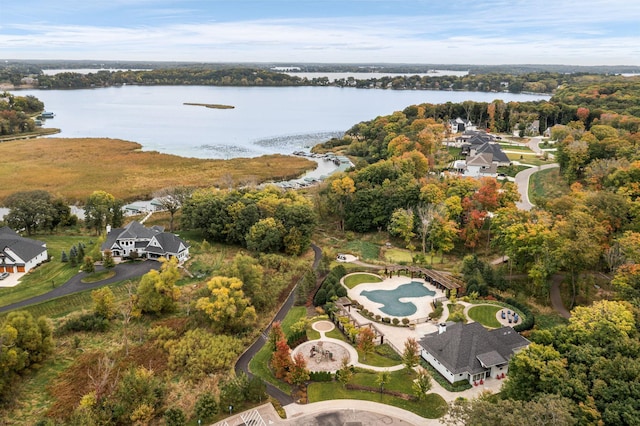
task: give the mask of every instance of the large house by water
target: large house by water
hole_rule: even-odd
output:
[[[451,383],[465,380],[472,384],[477,384],[487,378],[504,378],[508,371],[508,362],[512,355],[527,347],[531,343],[511,327],[505,326],[498,329],[488,330],[478,322],[468,324],[456,323],[440,324],[438,331],[424,336],[419,342],[421,349],[421,356],[439,372]]]
[[[130,257],[134,252],[137,257],[153,259],[176,257],[179,262],[183,262],[189,258],[189,244],[173,233],[165,232],[163,227],[155,226],[148,228],[136,221],[133,221],[123,228],[107,228],[107,238],[101,247],[103,254],[106,250],[110,250],[113,257]]]
[[[13,273],[23,273],[27,272],[48,259],[46,243],[41,241],[24,238],[8,227],[0,227],[0,273],[4,272]]]

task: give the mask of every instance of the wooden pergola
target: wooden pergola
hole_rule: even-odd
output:
[[[445,291],[446,296],[449,297],[451,290],[455,289],[458,295],[464,294],[464,283],[459,279],[454,277],[450,274],[422,267],[403,265],[393,265],[385,267],[385,275],[392,277],[394,273],[397,273],[399,277],[401,272],[409,273],[411,278],[422,278],[427,282],[433,284],[437,288]]]

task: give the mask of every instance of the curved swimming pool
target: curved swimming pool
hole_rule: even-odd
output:
[[[424,283],[417,281],[412,281],[409,283],[403,284],[392,290],[364,290],[359,294],[374,302],[384,305],[378,309],[388,315],[396,317],[405,317],[414,314],[417,310],[416,305],[412,302],[400,301],[403,299],[415,297],[434,296],[436,292],[425,287]]]

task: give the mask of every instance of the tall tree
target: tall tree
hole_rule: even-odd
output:
[[[116,200],[114,196],[104,191],[94,191],[88,198],[85,204],[85,223],[87,227],[95,230],[97,234],[101,233],[105,228],[107,224],[117,227],[121,224],[122,218],[122,201]]]
[[[54,222],[57,216],[57,211],[54,206],[52,197],[48,192],[39,190],[12,193],[6,198],[4,204],[9,210],[5,220],[12,227],[17,230],[24,229],[28,235],[32,235],[35,231],[47,227]]]
[[[208,282],[207,287],[210,293],[209,297],[204,297],[199,299],[196,304],[196,309],[204,312],[213,322],[214,327],[219,331],[224,332],[238,332],[255,324],[257,317],[255,309],[251,304],[250,299],[245,296],[242,289],[243,285],[242,281],[236,278],[220,277],[214,277]]]
[[[141,312],[157,314],[174,310],[178,299],[180,295],[180,289],[175,285],[180,276],[177,259],[173,258],[169,260],[161,259],[162,264],[160,271],[152,270],[144,275],[141,280],[137,290],[137,306]]]
[[[174,187],[164,188],[154,195],[155,196],[163,208],[169,212],[170,216],[170,232],[173,232],[174,228],[174,218],[175,214],[182,206],[190,196],[192,192],[192,189],[184,186],[176,186]]]
[[[402,360],[404,365],[409,373],[418,363],[420,358],[419,351],[419,346],[417,342],[414,338],[409,338],[405,340],[403,353],[402,354]]]
[[[359,329],[358,335],[358,343],[357,348],[364,354],[363,358],[366,362],[366,355],[372,351],[375,346],[374,341],[375,335],[373,331],[370,327],[363,327]]]

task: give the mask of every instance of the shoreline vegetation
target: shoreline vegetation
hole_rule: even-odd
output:
[[[231,105],[217,104],[197,103],[184,102],[183,105],[196,106],[201,106],[212,109],[233,109],[236,107]]]
[[[281,181],[296,178],[317,166],[316,162],[301,157],[276,154],[252,158],[236,158],[227,160],[190,158],[150,151],[142,151],[140,143],[108,138],[43,138],[39,139],[17,140],[0,143],[0,181],[13,183],[0,189],[0,201],[15,192],[39,189],[53,192],[58,196],[63,196],[71,203],[84,200],[95,190],[106,189],[117,198],[127,201],[151,198],[153,193],[163,188],[175,186],[185,186],[197,188],[220,187],[224,188],[240,185],[251,185],[271,181]]]

